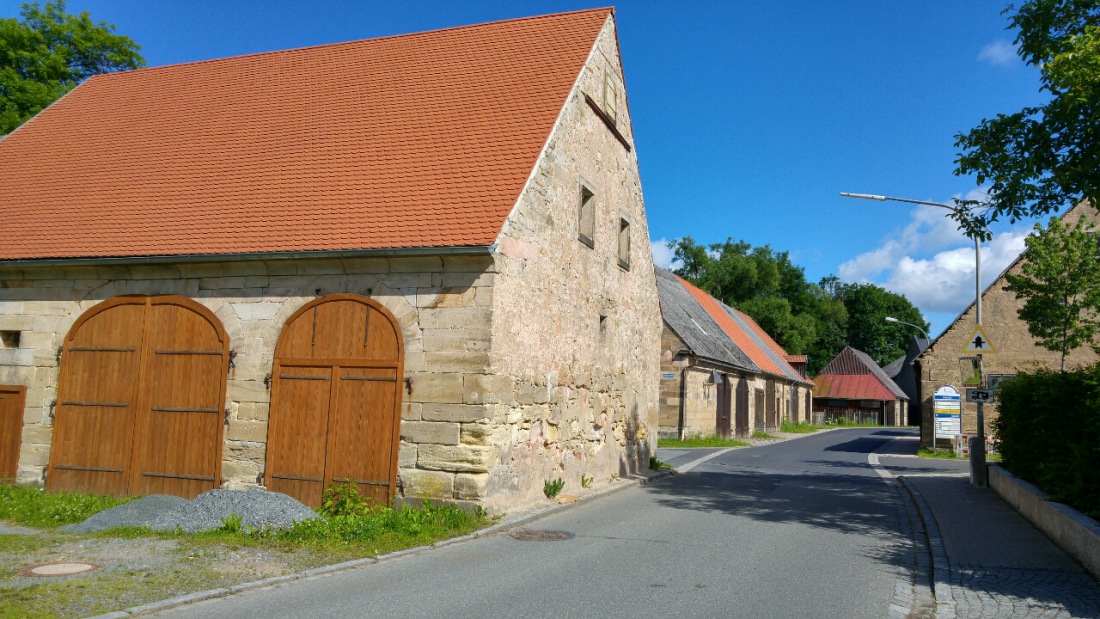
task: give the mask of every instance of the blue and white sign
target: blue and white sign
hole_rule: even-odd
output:
[[[950,386],[944,386],[936,390],[933,399],[934,427],[934,439],[942,438],[951,439],[956,435],[961,433],[961,395],[958,390]]]

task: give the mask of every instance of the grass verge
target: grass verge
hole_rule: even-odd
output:
[[[923,458],[953,460],[969,460],[969,456],[961,458],[956,457],[954,449],[946,448],[938,449],[934,451],[930,448],[920,447],[917,453],[918,457]],[[986,461],[992,463],[997,463],[1001,461],[1001,454],[997,453],[986,454]]]
[[[752,433],[752,438],[761,439],[778,439],[779,437],[769,434],[763,431],[757,431]]]
[[[714,435],[705,436],[701,435],[696,435],[684,439],[662,438],[658,439],[658,448],[674,448],[739,447],[749,446],[749,444],[740,440],[730,439],[723,439]]]
[[[52,531],[58,523],[56,505],[30,492],[6,493],[16,500],[0,502],[7,513],[20,513],[22,524],[46,522],[37,535],[0,535],[0,619],[90,616],[209,589],[232,586],[268,577],[297,573],[311,568],[422,546],[474,532],[497,521],[479,511],[472,515],[451,504],[394,508],[365,506],[354,498],[286,529],[243,527],[239,518],[226,517],[220,529],[199,534],[157,533],[138,528],[121,529],[95,534],[79,535]],[[18,574],[22,567],[61,560],[95,562],[104,567],[83,575],[58,579],[28,578]],[[90,505],[101,498],[73,495],[61,500],[76,505]]]
[[[781,424],[780,431],[784,433],[810,433],[827,428],[828,426],[815,425],[804,421],[797,423],[785,420]]]
[[[20,525],[41,528],[52,528],[82,521],[93,514],[134,499],[130,498],[123,499],[85,494],[45,492],[43,488],[10,484],[0,484],[0,520],[6,520]]]

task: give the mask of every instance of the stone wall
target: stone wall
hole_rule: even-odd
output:
[[[1013,293],[1006,290],[1007,282],[1003,274],[982,293],[982,328],[997,350],[996,354],[983,355],[984,374],[1012,374],[1041,367],[1057,369],[1060,365],[1061,355],[1036,345],[1036,341],[1028,332],[1026,323],[1018,318],[1017,311],[1023,304]],[[932,445],[934,429],[933,395],[938,388],[949,385],[965,395],[960,366],[961,353],[976,325],[975,308],[972,304],[948,327],[916,361],[917,377],[921,398],[919,403],[910,403],[911,415],[920,413],[921,417],[921,440],[923,445]],[[1087,203],[1081,203],[1065,213],[1064,220],[1072,226],[1083,216],[1100,222],[1100,214]],[[1097,355],[1086,347],[1073,352],[1067,358],[1067,368],[1081,367],[1097,361]],[[962,434],[973,434],[977,432],[976,405],[964,402],[962,414]],[[987,433],[997,414],[996,403],[984,407]],[[1019,273],[1022,264],[1019,260],[1007,272]]]
[[[484,492],[494,508],[539,498],[545,481],[562,477],[568,487],[579,488],[582,474],[607,484],[613,475],[627,475],[645,466],[656,448],[660,315],[642,192],[613,19],[609,18],[517,203],[498,239],[496,284],[493,303],[491,376],[482,387],[481,400],[492,414],[480,434],[464,436],[463,446],[484,452],[485,462],[463,480],[472,492]],[[582,188],[592,193],[596,221],[591,246],[578,239]],[[621,219],[629,222],[629,267],[620,266],[617,253]],[[615,128],[629,146],[624,145],[586,100],[586,95],[596,106],[616,111]],[[609,91],[616,97],[613,105],[603,99]],[[605,77],[615,88],[604,89]]]
[[[193,299],[212,310],[226,329],[234,357],[228,380],[226,404],[230,412],[223,454],[222,474],[225,487],[256,486],[264,468],[270,390],[265,380],[271,372],[275,345],[285,320],[301,306],[319,296],[343,292],[370,296],[387,307],[400,322],[406,347],[406,378],[400,459],[405,469],[432,470],[443,460],[457,456],[448,451],[458,445],[466,424],[488,416],[478,395],[489,365],[489,317],[493,279],[492,257],[486,256],[323,260],[282,260],[233,262],[0,269],[0,331],[19,331],[19,347],[0,349],[0,383],[28,386],[18,480],[39,483],[48,462],[59,369],[59,350],[71,326],[84,311],[109,298],[127,294],[179,294]]]

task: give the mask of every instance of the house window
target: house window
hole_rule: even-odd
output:
[[[0,331],[0,349],[10,349],[19,348],[21,331]]]
[[[612,124],[616,124],[617,120],[617,88],[614,79],[609,71],[604,72],[603,97],[603,110]]]
[[[624,218],[620,218],[618,238],[618,263],[621,268],[629,271],[630,265],[630,223]]]
[[[595,209],[594,192],[587,187],[582,185],[579,212],[579,240],[593,249],[594,247]]]

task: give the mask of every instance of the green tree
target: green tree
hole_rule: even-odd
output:
[[[1070,228],[1058,217],[1052,217],[1046,229],[1036,223],[1035,233],[1026,239],[1026,253],[1019,274],[1007,273],[1008,289],[1025,302],[1018,312],[1019,317],[1027,323],[1029,332],[1038,339],[1037,345],[1061,354],[1061,371],[1065,371],[1065,359],[1073,350],[1090,344],[1100,352],[1096,336],[1100,331],[1100,247],[1089,223],[1083,220]]]
[[[979,185],[989,184],[988,198],[980,201],[958,201],[960,208],[953,216],[969,236],[989,239],[988,224],[1005,216],[1011,221],[1047,214],[1085,198],[1095,205],[1100,201],[1100,110],[1100,0],[1032,0],[1008,9],[1010,28],[1018,29],[1016,42],[1021,60],[1040,70],[1040,89],[1051,96],[1045,105],[1025,107],[1021,111],[983,120],[974,130],[956,135],[955,146],[960,149],[955,175],[974,175]]]
[[[847,309],[847,344],[866,353],[880,365],[890,363],[906,352],[914,335],[913,329],[905,325],[886,323],[885,318],[890,315],[901,321],[917,325],[927,331],[929,326],[918,309],[903,296],[886,290],[873,283],[840,285],[838,295]]]
[[[792,263],[787,252],[773,250],[770,246],[754,247],[743,241],[728,240],[708,247],[697,245],[691,237],[684,237],[670,244],[680,265],[676,272],[721,301],[748,314],[790,354],[805,354],[809,355],[808,372],[812,375],[818,372],[848,344],[862,350],[880,363],[888,363],[905,352],[914,333],[910,327],[885,323],[886,315],[927,328],[928,324],[918,310],[904,297],[870,284],[844,284],[834,276],[825,277],[817,286],[807,282],[802,268]]]
[[[92,75],[144,66],[146,61],[137,53],[141,47],[128,37],[114,34],[115,26],[102,22],[93,22],[87,11],[74,16],[66,13],[64,0],[57,0],[40,5],[36,2],[22,5],[19,18],[0,18],[0,135],[7,134]]]
[[[719,300],[748,314],[786,350],[792,354],[805,354],[817,339],[815,319],[806,313],[812,309],[815,301],[811,286],[806,282],[803,269],[792,263],[787,252],[776,252],[769,246],[755,247],[743,241],[734,242],[731,238],[708,247],[697,245],[691,237],[684,237],[670,244],[681,266],[676,272]]]

